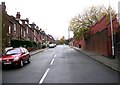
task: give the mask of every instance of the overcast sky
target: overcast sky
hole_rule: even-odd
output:
[[[48,34],[50,34],[54,36],[56,38],[62,38],[60,37],[65,36],[65,38],[68,38],[68,28],[71,18],[72,18],[77,15],[80,14],[87,8],[94,5],[105,5],[103,6],[108,7],[110,1],[111,6],[117,11],[118,11],[118,1],[120,1],[120,0],[0,0],[2,2],[4,1],[6,4],[7,10],[9,15],[11,15],[16,16],[16,12],[20,12],[21,14],[21,19],[29,18],[30,22],[30,23],[34,22]]]

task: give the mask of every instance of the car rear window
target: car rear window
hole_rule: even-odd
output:
[[[13,54],[17,54],[21,53],[19,48],[15,48],[6,52],[7,55]]]

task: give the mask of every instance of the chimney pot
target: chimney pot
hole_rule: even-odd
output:
[[[26,20],[27,24],[29,24],[29,19],[27,17]]]
[[[16,19],[20,19],[21,15],[20,16],[20,12],[17,12],[16,17]]]

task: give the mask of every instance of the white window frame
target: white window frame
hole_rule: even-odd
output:
[[[11,34],[11,26],[9,26],[9,34]]]
[[[14,24],[14,31],[16,31],[16,24]]]
[[[24,30],[24,32],[24,38],[26,35]]]
[[[22,24],[22,21],[20,19],[19,23]]]
[[[27,28],[27,35],[28,33],[28,26]]]
[[[34,29],[34,34],[36,37],[36,31]]]
[[[26,22],[25,20],[25,24],[29,24]]]

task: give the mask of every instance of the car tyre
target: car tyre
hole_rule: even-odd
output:
[[[31,63],[31,57],[28,58],[28,63]]]
[[[23,67],[24,65],[24,63],[22,59],[20,62],[20,67]]]

